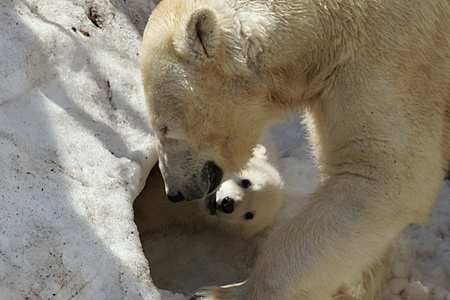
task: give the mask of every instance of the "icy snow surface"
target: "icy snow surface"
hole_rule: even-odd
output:
[[[145,23],[132,22],[123,4],[106,1],[19,1],[1,0],[0,5],[0,170],[1,174],[0,231],[0,299],[156,299],[160,296],[150,280],[148,265],[142,251],[138,233],[133,220],[132,202],[142,187],[143,180],[156,159],[146,116],[139,71],[139,53],[142,29]],[[152,6],[141,0],[141,6],[127,8],[134,14],[141,14],[143,18],[150,13]],[[88,15],[97,23],[98,27],[89,19]]]
[[[153,137],[150,133],[140,78],[139,61],[141,35],[154,3],[146,0],[60,0],[56,1],[2,0],[0,4],[0,173],[0,299],[184,299],[188,293],[205,284],[224,284],[246,278],[258,249],[258,241],[244,241],[205,230],[189,234],[172,231],[142,237],[145,252],[150,261],[152,276],[161,289],[157,289],[152,282],[148,265],[134,220],[132,203],[143,187],[147,174],[156,162]],[[384,294],[384,299],[450,299],[450,185],[446,182],[429,224],[423,228],[411,226],[397,242],[395,250],[391,253],[392,269]],[[285,124],[276,127],[288,195],[298,194],[305,195],[313,190],[318,182],[317,173],[306,146],[300,126]],[[285,203],[289,208],[301,205],[301,201],[292,200]],[[292,213],[293,209],[284,209],[281,217]]]

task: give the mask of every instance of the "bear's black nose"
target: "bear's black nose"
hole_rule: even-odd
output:
[[[234,199],[233,199],[229,197],[225,197],[221,202],[219,208],[223,213],[230,214],[234,211]]]
[[[213,161],[208,161],[205,165],[204,170],[206,170],[208,185],[208,190],[207,194],[209,194],[213,192],[220,184],[222,180],[223,174],[223,172],[221,168],[216,165]]]

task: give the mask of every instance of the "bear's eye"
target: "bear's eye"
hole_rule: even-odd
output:
[[[164,137],[168,139],[179,140],[183,140],[184,138],[184,136],[180,130],[178,130],[176,126],[172,126],[169,130],[169,127],[166,125],[162,125],[164,126],[159,127],[159,133]]]
[[[159,130],[162,135],[166,135],[168,132],[168,128],[167,126],[163,126],[159,128]]]
[[[252,212],[248,212],[244,214],[244,218],[247,220],[250,220],[254,218],[254,214]]]
[[[251,186],[251,184],[250,180],[246,179],[243,179],[241,182],[241,184],[243,188],[247,188]]]

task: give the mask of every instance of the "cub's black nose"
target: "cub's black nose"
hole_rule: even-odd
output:
[[[225,197],[221,202],[219,208],[223,213],[230,214],[234,211],[234,199],[233,199],[229,197]]]
[[[185,199],[184,195],[180,192],[176,193],[178,194],[168,195],[167,196],[168,200],[172,202],[180,202],[185,200]]]

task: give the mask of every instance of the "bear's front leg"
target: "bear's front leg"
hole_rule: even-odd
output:
[[[384,253],[395,237],[412,221],[419,202],[411,193],[399,188],[399,183],[394,180],[387,182],[349,173],[344,173],[327,179],[311,198],[308,204],[298,212],[297,216],[288,220],[278,226],[270,236],[248,280],[240,286],[225,288],[215,288],[200,291],[190,299],[218,300],[222,299],[249,300],[255,299],[274,300],[294,299],[299,300],[330,300],[341,285],[350,283],[382,257]],[[414,190],[414,185],[409,185],[402,188]]]

